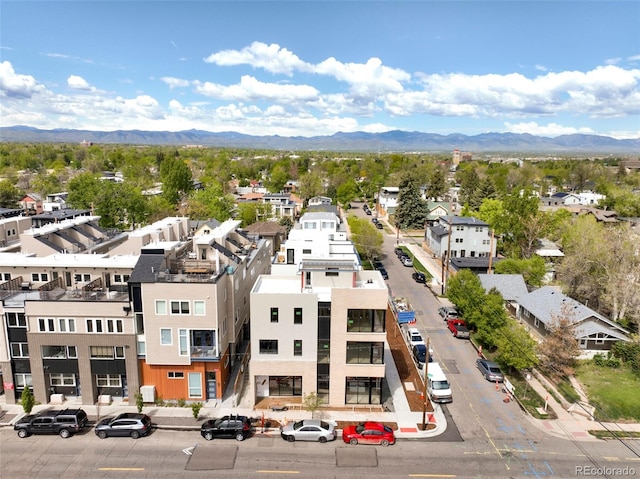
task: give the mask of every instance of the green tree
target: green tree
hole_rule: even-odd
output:
[[[436,201],[443,199],[447,190],[446,180],[445,173],[443,168],[436,168],[430,178],[425,193],[426,198],[430,198]]]
[[[23,195],[23,192],[16,187],[13,183],[7,180],[0,180],[0,207],[13,209],[18,208],[19,202]]]
[[[493,289],[482,296],[480,306],[478,310],[473,312],[474,319],[476,330],[476,338],[483,344],[491,349],[496,349],[499,339],[498,331],[506,325],[508,318],[504,305],[504,301],[501,295],[496,289]]]
[[[354,180],[350,178],[346,181],[342,183],[338,186],[336,191],[337,201],[340,205],[344,208],[357,198],[358,194],[358,188]]]
[[[538,209],[539,203],[538,198],[530,194],[530,190],[507,195],[503,201],[503,214],[496,222],[496,234],[501,234],[506,256],[530,258],[536,250],[539,239],[545,237],[550,225],[549,217]]]
[[[449,299],[456,305],[464,319],[471,328],[476,328],[482,321],[481,307],[485,298],[485,291],[478,277],[471,270],[464,269],[449,278],[446,292]]]
[[[322,180],[318,172],[314,170],[307,173],[301,176],[298,181],[300,198],[304,201],[307,201],[308,199],[322,194],[323,190],[322,184]]]
[[[536,366],[538,362],[536,351],[537,342],[533,339],[531,335],[523,326],[513,319],[509,318],[504,326],[498,330],[496,337],[496,343],[498,352],[497,359],[502,363],[517,370],[527,369]]]
[[[141,413],[144,407],[144,402],[143,395],[139,392],[135,394],[135,401],[138,413]]]
[[[193,191],[186,202],[186,214],[192,219],[197,219],[204,220],[214,218],[222,222],[232,217],[234,209],[234,198],[230,195],[224,195],[222,186],[218,183],[213,183],[202,189]]]
[[[350,215],[347,219],[351,232],[351,239],[360,255],[364,258],[370,260],[377,256],[380,256],[382,250],[383,238],[382,234],[375,228],[371,222],[365,219]]]
[[[544,259],[538,256],[534,256],[534,257],[527,259],[506,258],[496,263],[494,268],[496,274],[521,274],[526,284],[533,287],[538,287],[542,286],[546,271],[546,267]]]
[[[293,221],[290,217],[286,216],[282,217],[278,222],[278,225],[286,227],[286,232],[285,236],[288,237],[289,233],[290,232],[294,225]]]
[[[195,420],[197,421],[199,417],[200,412],[203,406],[204,405],[200,402],[195,402],[191,404],[192,414]]]
[[[68,196],[67,200],[70,205],[77,209],[89,209],[93,207],[100,196],[102,188],[102,181],[92,173],[86,172],[77,175],[68,181]]]
[[[423,229],[428,213],[427,208],[427,204],[421,197],[420,186],[414,173],[411,172],[404,175],[399,184],[398,204],[395,210],[395,223],[404,229]]]
[[[25,385],[25,386],[21,394],[21,404],[25,413],[30,415],[35,405],[35,398],[33,394],[29,385]]]
[[[272,216],[272,206],[269,204],[253,202],[247,202],[238,204],[236,218],[242,221],[241,227],[246,227],[259,221],[268,221]]]
[[[316,392],[310,392],[303,397],[303,405],[305,409],[311,413],[312,420],[316,411],[322,406],[323,402],[322,398],[318,396]]]
[[[180,157],[170,157],[161,161],[160,166],[160,176],[162,183],[162,195],[172,204],[177,204],[180,199],[188,194],[193,188],[193,181],[191,171],[186,163]]]

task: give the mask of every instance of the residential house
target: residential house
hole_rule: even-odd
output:
[[[20,206],[23,211],[28,215],[39,214],[43,212],[43,203],[41,195],[37,193],[27,193],[19,202]]]
[[[393,214],[398,205],[399,187],[384,186],[379,189],[377,200],[377,211],[380,216],[383,216]]]
[[[276,398],[283,402],[300,403],[304,395],[314,392],[329,406],[381,404],[385,367],[385,319],[388,307],[388,291],[379,271],[364,271],[354,245],[346,238],[346,230],[336,215],[328,212],[304,213],[281,248],[272,266],[272,275],[260,275],[251,293],[251,329],[252,333],[249,394],[256,402],[266,398]]]
[[[526,296],[529,292],[527,287],[521,274],[478,274],[481,284],[487,293],[493,289],[495,289],[502,295],[506,309],[515,317],[517,316],[520,298]]]
[[[584,305],[563,294],[559,289],[551,286],[544,286],[519,299],[520,306],[517,317],[521,321],[527,325],[538,338],[544,338],[550,328],[558,318],[567,318],[573,326],[574,334],[582,352],[582,356],[589,357],[596,353],[605,353],[610,350],[613,344],[619,341],[630,341],[629,333],[616,322],[608,319]]]
[[[488,224],[473,217],[447,216],[440,216],[436,224],[425,229],[425,243],[434,255],[444,260],[448,258],[486,258],[484,264],[488,264],[488,258],[496,256],[496,241],[492,237]]]
[[[545,260],[546,272],[543,281],[546,285],[556,279],[556,271],[557,265],[565,255],[562,251],[556,244],[556,243],[546,239],[539,239],[539,247],[535,250],[535,254]]]
[[[437,223],[441,217],[446,216],[451,214],[451,202],[431,201],[427,201],[427,211],[428,213],[426,219],[427,224],[431,226]]]

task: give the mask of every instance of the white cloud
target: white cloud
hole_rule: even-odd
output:
[[[518,124],[504,123],[508,131],[514,133],[527,133],[533,135],[552,137],[570,134],[594,134],[594,132],[591,128],[585,127],[577,128],[564,126],[554,123],[550,123],[546,125],[539,125],[535,122],[528,122],[524,123],[516,123]]]
[[[241,83],[229,86],[208,82],[194,82],[196,92],[206,96],[223,100],[242,101],[259,101],[264,100],[275,101],[283,103],[294,103],[304,101],[315,101],[318,97],[318,92],[314,87],[306,85],[297,85],[270,83],[264,83],[251,76],[246,75],[241,78]]]
[[[168,85],[170,89],[179,88],[184,88],[189,86],[190,82],[187,80],[171,77],[162,77],[159,79]]]
[[[288,76],[292,76],[294,71],[299,70],[308,70],[307,64],[301,60],[290,51],[275,44],[268,45],[261,42],[253,42],[250,46],[246,47],[241,50],[226,50],[212,54],[203,60],[208,63],[213,63],[220,66],[250,65],[254,68],[261,68],[272,73],[284,74]]]
[[[3,61],[0,65],[0,96],[18,98],[29,98],[36,94],[44,91],[44,86],[37,83],[34,77],[29,75],[16,74],[12,64],[7,61]]]
[[[75,75],[70,75],[67,80],[67,84],[71,89],[78,90],[91,91],[95,89],[83,78],[79,76]]]

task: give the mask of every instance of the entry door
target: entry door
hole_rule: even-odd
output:
[[[216,399],[217,397],[216,374],[216,372],[206,372],[207,399]]]

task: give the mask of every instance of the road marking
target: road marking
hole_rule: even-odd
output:
[[[409,477],[421,477],[442,478],[453,478],[457,477],[457,475],[447,474],[409,474]]]
[[[98,468],[98,470],[103,471],[144,471],[144,468]]]

